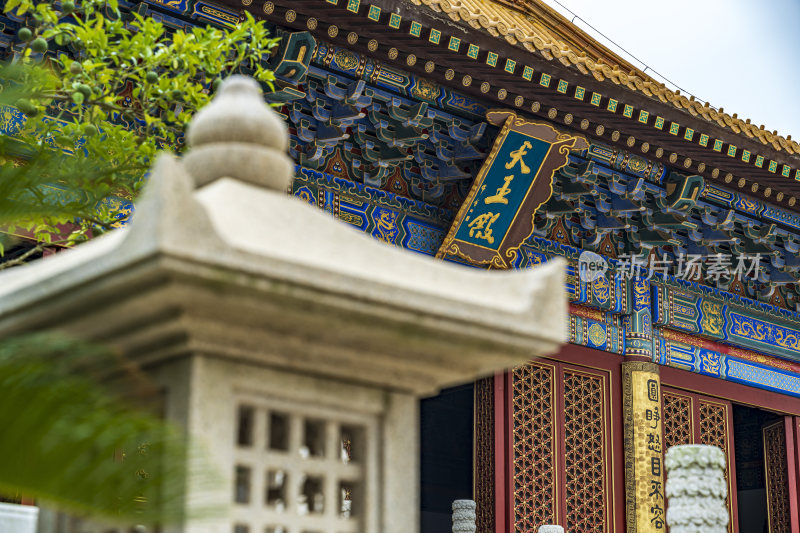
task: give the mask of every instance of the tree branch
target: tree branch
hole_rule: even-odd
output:
[[[9,268],[23,264],[32,256],[43,251],[48,247],[57,246],[64,246],[70,243],[69,239],[62,239],[60,240],[54,241],[47,243],[42,242],[38,243],[32,248],[15,258],[2,263],[0,263],[0,271]]]
[[[34,247],[28,250],[18,257],[7,261],[0,264],[0,271],[5,269],[24,264],[29,257],[44,250],[45,247],[43,243],[39,243]]]

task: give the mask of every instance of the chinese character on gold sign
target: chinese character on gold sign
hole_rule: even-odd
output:
[[[491,226],[499,216],[500,213],[494,214],[489,212],[476,216],[468,225],[470,229],[469,236],[472,237],[485,240],[490,244],[494,243]]]
[[[530,168],[526,165],[522,159],[527,153],[528,149],[532,148],[532,144],[526,140],[518,149],[510,152],[511,160],[504,165],[507,170],[512,170],[518,163],[522,174],[530,174]],[[493,204],[497,203],[508,204],[507,195],[511,192],[510,183],[514,178],[514,174],[504,177],[504,185],[496,190],[496,194],[485,199],[485,204]]]
[[[634,371],[631,376],[632,382],[634,420],[633,437],[635,452],[635,497],[636,529],[637,533],[661,533],[666,529],[663,483],[663,470],[662,455],[664,448],[662,437],[662,414],[660,408],[660,385],[657,377],[648,372]]]
[[[511,191],[509,184],[513,179],[515,175],[511,175],[504,178],[504,185],[496,190],[496,194],[492,196],[486,197],[485,204],[492,204],[497,203],[508,204],[508,200],[505,198]]]
[[[528,141],[525,141],[519,149],[510,152],[511,159],[512,160],[505,164],[505,168],[510,171],[515,165],[519,163],[522,174],[530,174],[530,168],[522,161],[522,157],[527,154],[528,149],[532,148],[532,144]]]

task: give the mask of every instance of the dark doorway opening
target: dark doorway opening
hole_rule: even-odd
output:
[[[736,482],[739,528],[740,533],[755,533],[768,532],[767,499],[762,427],[781,418],[779,415],[758,409],[734,404],[733,408],[734,430],[734,447],[736,467]]]
[[[456,499],[473,499],[473,426],[474,390],[473,383],[444,390],[437,396],[421,400],[421,533],[439,533],[451,530],[452,502]]]

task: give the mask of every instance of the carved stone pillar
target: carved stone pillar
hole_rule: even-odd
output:
[[[564,527],[557,525],[543,525],[538,528],[537,533],[564,533]]]
[[[454,500],[452,504],[452,533],[476,533],[477,529],[476,524],[476,502],[472,500]]]
[[[682,445],[670,448],[666,453],[665,464],[668,474],[666,488],[666,493],[669,499],[669,508],[667,512],[667,521],[671,533],[687,533],[699,531],[706,533],[726,533],[729,519],[726,503],[727,489],[727,482],[725,478],[725,453],[715,446],[701,445]]]

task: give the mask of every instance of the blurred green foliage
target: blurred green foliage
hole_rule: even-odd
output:
[[[37,334],[5,339],[0,344],[0,424],[3,428],[0,444],[0,494],[22,495],[73,514],[122,525],[168,523],[183,519],[186,484],[211,480],[209,471],[203,468],[194,479],[187,478],[188,447],[181,432],[157,417],[162,408],[160,391],[108,349],[51,335]]]
[[[26,25],[17,32],[22,51],[13,63],[0,66],[0,116],[4,124],[14,123],[17,130],[0,138],[0,225],[9,233],[19,232],[31,236],[43,245],[54,243],[68,246],[114,226],[126,213],[121,210],[119,199],[133,200],[142,187],[147,169],[160,149],[180,151],[184,128],[195,111],[208,103],[219,80],[233,72],[244,71],[270,87],[275,76],[261,65],[278,40],[270,38],[263,21],[256,21],[248,14],[239,26],[225,30],[209,27],[169,31],[160,23],[134,13],[121,17],[117,0],[48,1],[32,0],[5,0],[4,10],[26,18]]]

